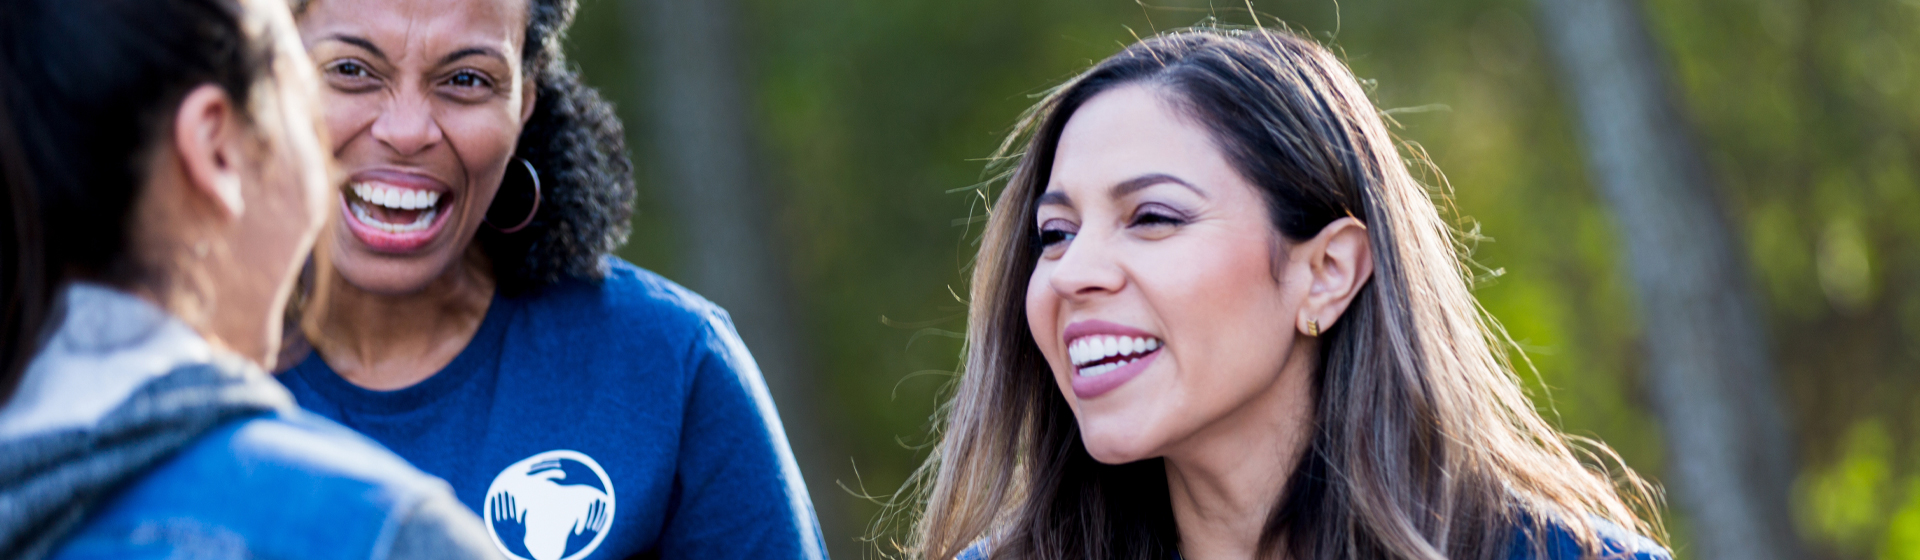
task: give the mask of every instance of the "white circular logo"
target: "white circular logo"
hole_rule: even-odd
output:
[[[526,458],[507,467],[498,474],[488,489],[484,514],[488,530],[495,543],[508,557],[524,560],[576,560],[585,557],[597,548],[604,538],[615,512],[615,497],[613,485],[601,466],[587,455],[571,450],[551,450]]]

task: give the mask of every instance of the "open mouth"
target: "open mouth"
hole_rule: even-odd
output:
[[[430,243],[445,223],[453,197],[450,192],[413,185],[394,184],[399,182],[414,183],[419,181],[356,180],[342,193],[343,207],[348,227],[355,237],[373,249],[391,252],[414,251]]]
[[[1079,377],[1093,377],[1108,373],[1151,355],[1163,346],[1159,339],[1151,337],[1101,335],[1090,335],[1073,340],[1069,346],[1069,356]]]
[[[388,233],[404,233],[422,231],[428,228],[440,211],[438,204],[442,196],[440,192],[384,186],[374,183],[356,183],[352,185],[349,206],[357,219],[364,224]]]

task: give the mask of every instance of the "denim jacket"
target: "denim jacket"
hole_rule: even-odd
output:
[[[453,497],[444,482],[418,471],[370,441],[314,414],[294,410],[273,412],[220,425],[112,496],[50,556],[55,559],[160,558],[289,558],[313,559],[490,558],[497,555],[475,516]]]
[[[107,558],[489,558],[497,555],[475,516],[458,503],[442,481],[420,472],[369,440],[295,407],[285,389],[245,360],[213,349],[191,329],[145,301],[109,288],[80,284],[62,292],[60,325],[36,355],[13,398],[0,410],[0,557],[21,560]]]

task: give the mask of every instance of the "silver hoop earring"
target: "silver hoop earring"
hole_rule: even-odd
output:
[[[524,169],[532,190],[532,206],[518,223],[510,227],[501,227],[494,223],[489,209],[488,216],[483,217],[483,221],[503,234],[511,234],[526,228],[533,220],[542,201],[540,178],[537,171],[530,161],[523,158],[517,158],[513,161],[521,164],[517,167]],[[511,182],[503,181],[502,190],[506,190],[506,188]],[[498,203],[500,199],[500,194],[496,193],[494,202]],[[509,175],[514,166],[510,163]]]

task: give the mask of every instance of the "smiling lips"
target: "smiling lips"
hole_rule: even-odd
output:
[[[1157,338],[1145,337],[1098,335],[1089,335],[1074,341],[1069,345],[1069,356],[1077,371],[1078,375],[1090,377],[1104,374],[1129,364],[1159,348],[1161,344]]]
[[[1116,389],[1142,373],[1163,353],[1164,343],[1158,337],[1135,328],[1105,321],[1089,320],[1074,323],[1068,326],[1062,336],[1068,347],[1068,356],[1076,373],[1070,377],[1071,389],[1079,399],[1092,399]]]
[[[342,192],[342,206],[346,224],[353,235],[368,247],[377,251],[395,253],[415,251],[429,244],[443,228],[447,220],[450,194],[432,180],[412,174],[388,172],[370,172],[354,178],[347,192]]]
[[[354,183],[351,188],[357,200],[348,202],[355,216],[363,223],[389,233],[403,233],[424,230],[430,225],[437,214],[436,204],[441,196],[439,192],[415,190],[385,186],[375,183]],[[374,211],[380,213],[386,220],[373,216]],[[405,215],[415,215],[411,221],[405,221]]]

